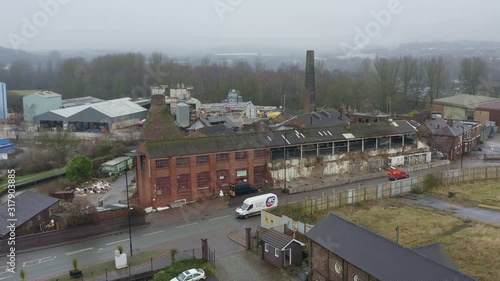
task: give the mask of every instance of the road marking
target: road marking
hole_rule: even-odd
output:
[[[160,230],[162,231],[158,231],[146,234],[143,235],[141,235],[145,237],[146,236],[152,235],[164,232],[164,230]]]
[[[66,256],[69,256],[83,252],[88,251],[93,249],[93,247],[90,248],[82,249],[70,252],[65,253]]]
[[[50,257],[46,257],[29,261],[23,262],[23,267],[28,267],[43,263],[51,261],[55,259],[57,257],[55,256],[48,256]]]
[[[99,248],[97,252],[97,253],[101,253],[104,249],[105,248]]]
[[[11,276],[6,276],[8,277],[4,277],[0,278],[0,280],[2,280],[7,279],[13,277]]]
[[[108,243],[106,244],[107,246],[110,245],[122,242],[128,241],[129,239],[128,238],[126,239],[117,241]]]
[[[6,270],[8,269],[7,266],[1,266],[0,269],[0,275],[3,274],[10,272]],[[2,269],[5,268],[5,270]]]
[[[210,221],[219,219],[231,216],[232,215],[227,215],[223,216],[210,219],[208,220]]]
[[[181,228],[189,226],[195,225],[198,223],[196,222],[197,223],[186,224],[186,225],[175,227],[177,228]]]

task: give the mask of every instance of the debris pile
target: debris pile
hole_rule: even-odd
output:
[[[108,182],[103,180],[99,180],[86,187],[82,188],[78,188],[78,186],[75,190],[75,194],[77,195],[98,194],[105,193],[113,189],[112,185]]]

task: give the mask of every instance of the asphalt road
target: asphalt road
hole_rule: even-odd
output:
[[[201,248],[201,239],[208,239],[209,247],[216,250],[216,256],[226,256],[237,251],[241,250],[241,246],[234,243],[227,238],[228,233],[241,232],[247,227],[256,228],[260,223],[260,217],[253,217],[246,220],[236,219],[234,215],[235,205],[228,206],[222,198],[194,203],[187,206],[150,214],[148,216],[149,225],[132,229],[133,252],[148,249],[164,249],[168,255],[168,249],[175,248],[182,252]],[[71,267],[73,258],[78,258],[80,267],[96,264],[114,259],[114,251],[120,244],[129,252],[128,230],[120,233],[67,244],[23,253],[16,253],[16,274],[5,272],[7,257],[0,257],[0,280],[18,280],[20,268],[23,266],[29,280],[46,280],[51,277],[61,274],[66,274]],[[292,202],[302,200],[306,197],[319,196],[324,193],[355,188],[361,186],[368,186],[386,182],[387,178],[382,178],[304,193],[288,195],[284,194],[277,194],[281,203]],[[471,159],[463,161],[463,167],[485,166],[482,160]],[[424,175],[430,170],[414,171],[411,176]],[[500,163],[487,163],[487,165],[500,165]],[[457,161],[448,168],[453,169]]]

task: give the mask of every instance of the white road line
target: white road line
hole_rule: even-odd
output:
[[[11,276],[6,276],[8,277],[4,277],[0,278],[0,280],[2,280],[7,279],[13,277]]]
[[[208,220],[210,221],[219,219],[231,216],[232,215],[227,215],[223,216],[210,219]]]
[[[53,260],[57,257],[55,256],[48,256],[50,257],[46,257],[29,261],[23,262],[23,267],[28,267],[32,266],[46,262],[48,262]]]
[[[162,231],[158,231],[146,234],[143,235],[141,235],[145,237],[146,236],[152,235],[164,232],[164,230],[160,230]]]
[[[69,256],[83,252],[88,251],[93,249],[93,247],[89,247],[91,248],[87,248],[74,251],[65,253],[66,256]]]
[[[197,221],[196,223],[186,224],[186,225],[175,227],[177,228],[181,228],[194,225],[198,224]]]
[[[108,243],[106,244],[107,246],[110,245],[122,242],[128,241],[129,239],[128,238],[126,239],[117,241]]]

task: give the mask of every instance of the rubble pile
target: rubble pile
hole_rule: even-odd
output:
[[[108,182],[104,180],[99,180],[86,187],[82,188],[76,188],[75,190],[75,194],[77,195],[98,194],[105,193],[113,189],[112,185]]]

